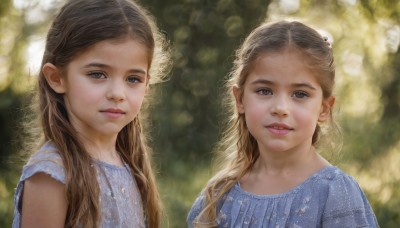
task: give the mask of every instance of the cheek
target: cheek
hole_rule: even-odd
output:
[[[92,105],[98,103],[104,96],[102,92],[97,88],[91,88],[78,86],[74,88],[69,95],[70,99],[74,99],[74,102],[77,103],[89,105]]]
[[[250,127],[255,124],[258,124],[263,121],[263,120],[266,116],[267,106],[264,104],[260,102],[255,102],[251,100],[247,101],[245,101],[244,110],[245,117],[247,125]]]
[[[295,115],[294,115],[297,120],[302,122],[305,123],[313,123],[313,122],[317,123],[318,121],[320,110],[318,106],[301,106],[295,109]],[[312,126],[311,124],[310,126]]]
[[[129,99],[129,104],[130,102],[131,107],[140,109],[140,107],[141,107],[145,97],[146,90],[144,87],[142,90],[142,88],[138,90],[132,92],[128,99]]]
[[[243,102],[244,111],[246,115],[255,115],[259,112],[257,111],[261,111],[263,105],[256,101],[253,97],[244,95]]]
[[[66,95],[68,98],[70,102],[77,103],[86,103],[89,105],[94,102],[95,102],[101,97],[104,95],[103,89],[101,86],[97,85],[90,84],[83,76],[79,75],[77,73],[69,78],[73,78],[68,81],[67,80],[66,89]]]

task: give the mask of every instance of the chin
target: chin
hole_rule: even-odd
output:
[[[284,152],[289,150],[293,147],[289,147],[288,145],[276,144],[272,144],[274,145],[267,145],[263,148],[266,148],[267,151],[274,152]]]

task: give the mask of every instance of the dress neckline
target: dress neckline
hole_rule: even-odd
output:
[[[108,168],[120,170],[122,169],[126,169],[128,165],[122,160],[123,164],[123,166],[121,166],[109,163],[95,158],[92,158],[93,162],[97,164],[98,165]]]
[[[304,186],[318,177],[329,171],[337,169],[337,167],[335,166],[329,165],[325,167],[324,167],[313,174],[301,183],[300,184],[285,192],[276,194],[268,194],[262,195],[249,192],[241,188],[239,180],[234,186],[234,189],[240,193],[248,196],[253,198],[264,199],[279,198],[283,198],[296,193],[304,187]]]

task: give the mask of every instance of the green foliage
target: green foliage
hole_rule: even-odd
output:
[[[278,2],[256,1],[247,2],[230,0],[210,1],[194,0],[183,3],[176,1],[142,1],[158,20],[158,24],[169,36],[174,47],[174,67],[171,80],[161,85],[160,101],[152,113],[154,132],[154,148],[157,160],[161,167],[161,187],[168,213],[171,227],[184,227],[184,219],[191,203],[207,180],[199,174],[209,170],[209,161],[214,156],[210,153],[215,145],[224,115],[220,101],[222,93],[224,79],[228,75],[233,57],[233,53],[248,32],[268,16],[273,18],[282,17],[284,11]],[[335,1],[330,4],[312,1],[301,1],[301,8],[290,15],[329,31],[335,40],[334,47],[339,80],[338,87],[339,101],[344,103],[345,112],[340,113],[340,124],[343,128],[344,138],[343,158],[338,163],[348,172],[361,180],[370,199],[382,227],[391,227],[395,224],[400,224],[398,211],[395,205],[399,205],[399,193],[394,186],[399,186],[399,180],[396,176],[389,182],[381,181],[377,186],[387,189],[393,198],[392,203],[383,203],[378,190],[368,187],[374,178],[369,171],[372,161],[380,165],[378,158],[386,159],[399,142],[399,98],[399,90],[398,53],[393,55],[380,52],[376,55],[374,42],[382,42],[382,37],[374,36],[372,29],[380,20],[390,20],[399,23],[399,4],[395,5],[390,1],[379,2],[375,1],[361,1],[359,5],[347,5],[352,1]],[[368,72],[362,82],[364,86],[357,88],[357,77],[347,74],[345,67],[357,67],[344,57],[346,52],[361,53],[362,64]],[[373,99],[379,115],[371,111],[354,115],[352,103],[357,102],[362,95],[374,96],[367,89],[372,86],[382,95]],[[364,39],[365,35],[370,35],[370,39]],[[200,179],[203,185],[196,185]],[[379,84],[373,82],[379,80]]]
[[[168,215],[170,227],[185,227],[185,218],[195,197],[206,182],[206,178],[194,189],[194,182],[199,183],[196,169],[206,166],[212,156],[211,152],[217,140],[221,121],[224,116],[220,101],[221,95],[224,91],[223,85],[232,63],[234,51],[251,29],[263,21],[265,16],[269,1],[263,0],[218,0],[199,0],[189,1],[171,0],[169,1],[141,1],[155,15],[159,27],[165,31],[173,46],[173,53],[174,67],[171,74],[170,80],[160,85],[159,101],[151,114],[152,120],[155,157],[160,167],[161,189],[165,189],[163,193]]]
[[[173,0],[169,1],[141,1],[156,16],[158,25],[165,31],[173,46],[174,67],[171,75],[171,79],[162,85],[162,93],[159,97],[160,103],[152,114],[153,125],[156,130],[153,135],[155,146],[161,161],[173,161],[182,160],[188,162],[195,162],[199,160],[209,159],[211,150],[216,140],[219,126],[218,119],[221,113],[219,105],[222,83],[228,72],[231,65],[233,52],[247,33],[263,20],[269,1],[255,0],[238,1],[228,0],[213,1],[209,0],[185,1]],[[169,166],[161,170],[170,170]],[[167,165],[169,162],[162,163]]]
[[[6,14],[9,9],[10,11],[11,2],[13,1],[9,0],[2,0],[0,3],[0,17],[1,17]]]

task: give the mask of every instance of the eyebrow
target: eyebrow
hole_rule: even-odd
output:
[[[251,81],[251,85],[256,85],[260,84],[265,85],[272,85],[276,84],[272,81],[264,79],[258,79],[252,82]],[[316,90],[316,88],[309,83],[305,82],[301,83],[295,83],[291,84],[291,86],[297,88],[301,87],[305,87],[314,90]]]
[[[250,83],[253,85],[261,84],[270,85],[274,84],[272,81],[264,79],[258,79]]]
[[[110,69],[108,68],[112,68],[109,65],[101,63],[99,63],[93,62],[95,63],[91,63],[84,65],[84,68],[96,67]],[[146,71],[141,69],[133,68],[135,69],[131,69],[127,71],[130,73],[134,73],[138,74],[137,73],[146,75]]]

